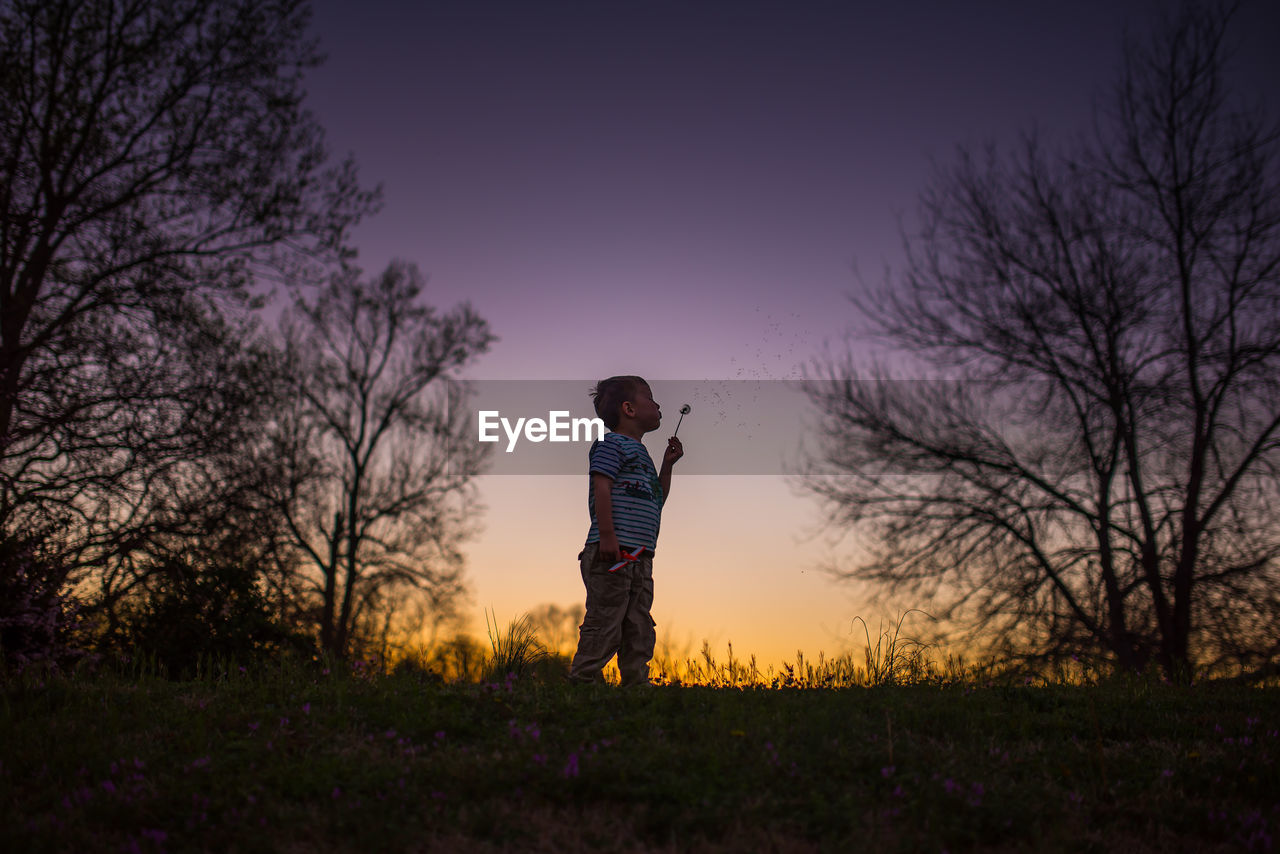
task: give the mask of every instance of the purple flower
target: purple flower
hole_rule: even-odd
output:
[[[579,777],[579,760],[577,752],[570,753],[563,770],[563,775],[566,779],[571,778]]]
[[[886,779],[892,775],[896,769],[896,766],[892,765],[888,765],[881,768],[880,772],[882,777]]]

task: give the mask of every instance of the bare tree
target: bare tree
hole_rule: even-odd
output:
[[[533,609],[526,615],[540,642],[554,655],[572,657],[578,638],[578,629],[586,611],[582,604],[563,606],[552,603],[545,603]]]
[[[41,531],[62,545],[71,560],[103,566],[110,556],[126,554],[155,530],[164,492],[189,488],[189,463],[236,444],[247,404],[227,355],[237,336],[231,316],[246,304],[255,279],[284,270],[295,279],[320,262],[342,257],[346,230],[377,201],[357,187],[351,162],[327,166],[320,127],[302,108],[301,74],[319,60],[305,33],[308,16],[305,0],[3,0],[0,4],[0,533]]]
[[[1189,6],[1150,44],[1129,44],[1122,76],[1090,142],[1057,156],[1032,136],[1013,155],[964,153],[937,176],[922,200],[923,230],[909,245],[905,274],[859,304],[877,332],[932,370],[932,381],[895,381],[884,367],[866,370],[850,356],[825,359],[808,390],[823,413],[819,455],[811,487],[825,500],[834,520],[866,534],[867,554],[848,574],[916,598],[1009,654],[1038,658],[1102,654],[1123,668],[1138,669],[1153,659],[1173,678],[1211,664],[1258,665],[1279,653],[1280,518],[1275,511],[1280,424],[1280,204],[1275,129],[1231,98],[1224,85],[1225,36],[1232,13]]]
[[[422,280],[414,266],[395,262],[371,282],[361,282],[354,271],[342,272],[316,299],[301,299],[285,321],[284,372],[291,390],[288,407],[280,410],[263,466],[278,466],[273,498],[291,533],[291,545],[301,557],[304,593],[314,604],[322,648],[343,656],[362,635],[376,634],[376,621],[407,590],[427,595],[434,610],[449,608],[463,591],[459,541],[469,533],[474,501],[470,481],[483,462],[482,446],[470,440],[457,371],[486,349],[493,338],[486,323],[466,304],[444,314],[420,303]]]

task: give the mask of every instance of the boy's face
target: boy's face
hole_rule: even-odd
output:
[[[632,400],[625,403],[623,407],[630,406],[634,413],[633,418],[644,432],[656,430],[661,424],[661,413],[659,404],[653,399],[652,391],[646,384],[638,388]]]

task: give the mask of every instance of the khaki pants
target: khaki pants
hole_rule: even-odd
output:
[[[570,680],[576,682],[603,682],[602,669],[616,653],[623,685],[648,684],[648,665],[653,656],[656,639],[655,624],[651,616],[653,597],[652,556],[648,551],[636,561],[628,562],[614,573],[608,571],[613,562],[597,561],[598,543],[589,543],[579,555],[580,569],[586,591],[585,619],[580,628],[579,644],[571,665]]]

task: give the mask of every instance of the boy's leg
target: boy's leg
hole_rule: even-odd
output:
[[[651,615],[654,592],[652,572],[652,556],[645,556],[639,562],[629,565],[632,575],[626,612],[622,623],[618,659],[622,685],[638,685],[649,684],[649,663],[653,657],[656,641],[655,623]]]
[[[618,650],[629,599],[629,578],[624,569],[612,574],[608,570],[611,564],[597,561],[598,544],[590,543],[580,555],[580,569],[586,590],[586,601],[584,621],[580,627],[579,643],[571,665],[569,680],[576,682],[603,682],[602,669]]]

